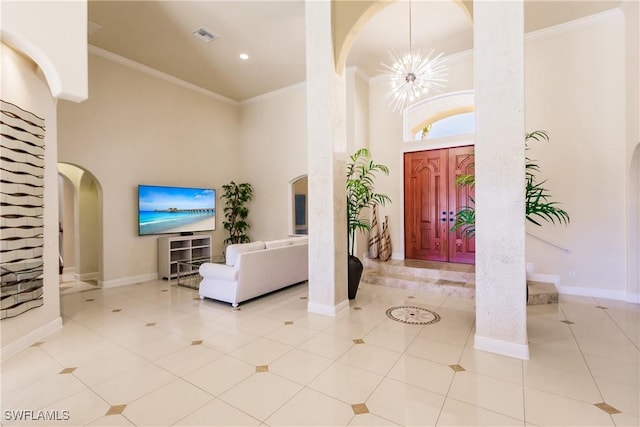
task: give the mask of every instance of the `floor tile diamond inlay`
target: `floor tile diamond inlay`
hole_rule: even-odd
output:
[[[465,371],[465,368],[458,364],[452,364],[454,365],[449,365],[449,366],[452,370],[456,372],[460,372]]]
[[[256,373],[267,372],[268,372],[268,365],[260,365],[256,366]]]
[[[576,323],[568,320],[563,320],[560,322],[565,323],[569,325],[574,324]]]
[[[198,345],[202,345],[203,341],[204,340],[196,340],[192,341],[191,345],[193,346]]]
[[[125,409],[127,405],[125,404],[121,404],[123,405],[115,405],[110,407],[110,408],[105,415],[107,416],[114,415],[122,414],[122,413]]]
[[[597,403],[593,405],[595,406],[607,413],[611,415],[621,413],[621,411],[620,411],[614,407],[604,402],[600,402],[602,403]]]
[[[352,340],[354,344],[364,344],[364,340],[362,339],[354,339]]]
[[[69,374],[73,372],[78,368],[75,367],[69,367],[71,368],[66,368],[62,370],[59,374]]]
[[[435,323],[440,320],[440,316],[433,311],[422,308],[411,306],[399,306],[390,308],[386,311],[386,315],[391,319],[402,323],[418,325],[426,325]]]
[[[367,405],[364,403],[358,403],[360,404],[355,404],[351,405],[354,413],[356,415],[369,413],[369,411]]]

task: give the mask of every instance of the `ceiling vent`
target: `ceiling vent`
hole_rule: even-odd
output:
[[[217,35],[206,28],[204,27],[199,27],[199,28],[192,32],[192,35],[197,38],[205,42],[209,42],[219,37]]]

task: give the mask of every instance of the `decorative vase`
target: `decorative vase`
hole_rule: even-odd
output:
[[[355,299],[357,292],[359,284],[363,271],[363,265],[361,261],[356,257],[352,255],[349,255],[348,262],[348,296],[349,300]]]

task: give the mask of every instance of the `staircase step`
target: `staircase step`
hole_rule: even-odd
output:
[[[558,303],[558,293],[556,288],[553,283],[533,281],[527,281],[529,291],[529,295],[527,305],[542,305],[547,304]]]
[[[475,275],[473,266],[457,264],[434,263],[408,260],[402,261],[392,260],[384,262],[366,259],[364,271],[361,281],[368,284],[414,290],[422,290],[438,294],[452,295],[471,298],[475,298]],[[550,283],[534,281],[527,281],[529,292],[528,305],[533,305],[558,303],[558,293],[554,284]]]

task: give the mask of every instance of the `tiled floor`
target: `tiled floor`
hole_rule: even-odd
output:
[[[474,300],[444,295],[430,295],[410,290],[363,285],[347,313],[335,319],[306,312],[307,285],[303,284],[242,305],[240,311],[232,311],[229,305],[197,299],[197,292],[160,281],[103,290],[93,290],[61,296],[65,328],[2,364],[2,425],[8,425],[271,426],[505,425],[638,426],[640,422],[639,372],[640,356],[640,306],[590,298],[562,297],[559,305],[530,306],[528,318],[531,361],[522,361],[473,350]],[[421,306],[440,314],[440,322],[417,326],[392,321],[384,314],[388,308],[401,305]],[[48,415],[68,421],[13,421],[17,410],[32,410],[32,417]]]

